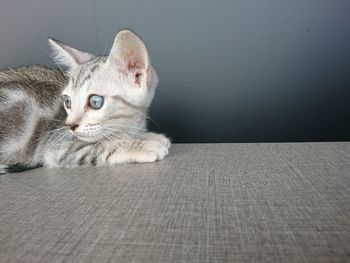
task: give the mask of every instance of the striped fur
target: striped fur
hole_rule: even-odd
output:
[[[43,166],[50,167],[70,167],[135,162],[151,162],[163,159],[168,153],[171,141],[163,135],[146,132],[147,112],[153,98],[158,79],[155,71],[149,62],[148,55],[143,43],[134,33],[124,30],[117,35],[110,54],[106,56],[95,56],[72,48],[61,42],[50,39],[50,43],[54,51],[54,56],[58,62],[68,67],[66,74],[59,70],[37,65],[6,69],[0,72],[0,122],[2,126],[0,130],[0,173],[11,168],[16,171],[20,168]],[[88,98],[93,94],[103,96],[106,100],[101,110],[93,110],[87,107]],[[65,108],[62,103],[61,93],[71,97],[72,103],[71,109]],[[66,122],[78,124],[78,128],[72,131],[67,128]]]

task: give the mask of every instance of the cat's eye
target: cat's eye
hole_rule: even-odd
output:
[[[103,96],[95,95],[91,95],[89,98],[89,106],[94,109],[99,109],[103,106],[104,102],[104,98]]]
[[[62,95],[62,99],[64,104],[67,109],[71,109],[71,99],[70,97],[66,95]]]

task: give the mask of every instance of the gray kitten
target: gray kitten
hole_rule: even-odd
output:
[[[146,47],[139,37],[130,31],[124,30],[117,34],[109,56],[95,56],[75,49],[57,40],[49,39],[57,63],[65,66],[69,69],[65,75],[61,71],[40,66],[32,66],[10,69],[0,72],[0,120],[1,124],[0,135],[0,171],[4,172],[13,166],[34,167],[41,165],[48,167],[69,167],[136,162],[152,162],[163,159],[168,153],[170,142],[164,135],[147,132],[146,127],[147,111],[152,101],[158,82],[158,78],[155,70],[151,65]]]

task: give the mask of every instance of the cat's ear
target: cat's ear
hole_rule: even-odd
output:
[[[147,85],[147,81],[150,73],[149,58],[147,50],[142,40],[134,33],[128,30],[123,30],[118,33],[116,37],[108,58],[108,62],[113,64],[117,69],[119,71],[128,75],[131,79],[132,82],[138,86],[143,87]]]
[[[52,38],[49,38],[48,41],[50,46],[52,50],[52,56],[56,63],[63,66],[67,67],[69,71],[71,71],[75,69],[79,64],[82,64],[88,61],[94,57],[94,55],[73,48],[62,42]]]

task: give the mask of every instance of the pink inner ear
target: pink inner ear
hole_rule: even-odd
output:
[[[129,71],[131,71],[140,70],[144,68],[144,67],[143,63],[139,62],[136,60],[133,60],[129,61],[129,62],[127,67]]]
[[[127,67],[129,72],[132,72],[134,75],[135,83],[139,85],[141,84],[142,70],[144,67],[143,63],[139,62],[135,60],[130,60]]]

